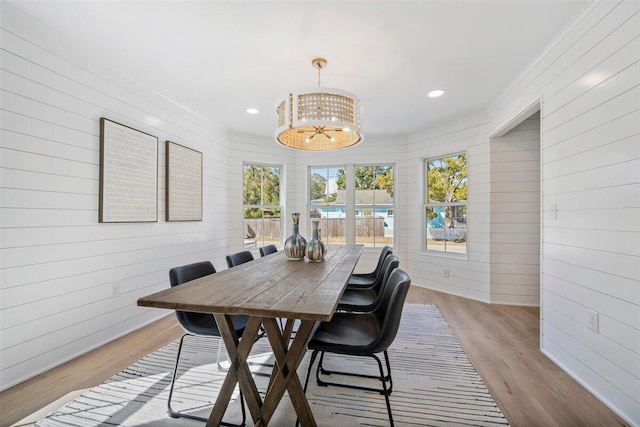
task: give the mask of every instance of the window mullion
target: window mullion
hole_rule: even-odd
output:
[[[346,205],[346,234],[345,239],[347,244],[351,244],[355,243],[356,237],[355,226],[356,222],[355,215],[355,172],[354,165],[351,163],[346,165],[346,174],[347,178],[346,183],[346,195],[345,199]]]

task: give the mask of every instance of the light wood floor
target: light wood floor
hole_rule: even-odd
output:
[[[413,286],[407,301],[414,303],[431,303],[437,305],[500,408],[512,426],[608,426],[625,426],[624,421],[548,359],[539,350],[539,308],[491,305]],[[8,426],[72,391],[97,385],[144,356],[183,334],[174,317],[168,316],[160,321],[0,393],[0,426]]]

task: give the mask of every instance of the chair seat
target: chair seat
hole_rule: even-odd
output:
[[[176,312],[176,314],[180,320],[186,320],[189,326],[188,331],[193,334],[208,336],[213,336],[220,337],[220,332],[213,316],[210,314],[187,312]],[[249,316],[243,315],[235,315],[231,317],[234,328],[238,336],[242,336],[249,320]]]
[[[335,313],[333,317],[329,323],[321,323],[313,335],[313,337],[308,344],[308,349],[341,354],[360,355],[370,355],[373,351],[373,346],[380,335],[381,327],[375,314],[371,313]]]
[[[338,310],[355,311],[371,311],[375,309],[377,293],[372,289],[346,289],[342,296],[338,306]]]
[[[349,279],[347,286],[347,288],[352,287],[372,287],[376,280],[376,275],[368,273],[366,274],[352,274]]]

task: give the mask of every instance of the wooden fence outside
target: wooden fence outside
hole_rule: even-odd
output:
[[[262,237],[279,239],[281,235],[281,218],[266,218],[264,219],[245,219],[245,238],[252,239],[258,237]],[[362,237],[384,237],[384,218],[381,217],[377,218],[356,218],[356,235]],[[345,237],[345,218],[324,218],[320,219],[321,236],[341,237]],[[300,230],[302,235],[309,238],[304,230]],[[284,234],[289,235],[291,230],[286,230]]]

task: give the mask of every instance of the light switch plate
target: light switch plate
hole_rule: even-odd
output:
[[[599,332],[599,313],[592,310],[588,310],[589,320],[588,318],[589,325],[589,329],[590,329],[597,333]]]

